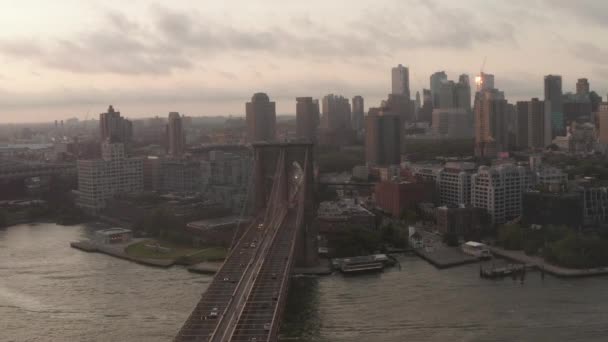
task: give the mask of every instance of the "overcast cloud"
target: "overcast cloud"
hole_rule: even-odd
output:
[[[79,13],[88,20],[66,22],[55,30],[52,25],[31,28],[11,26],[16,13],[0,13],[0,19],[7,19],[7,30],[0,34],[0,59],[5,67],[0,83],[0,121],[25,120],[73,116],[89,110],[100,112],[112,101],[117,107],[128,106],[127,116],[146,116],[170,110],[186,111],[193,115],[239,114],[253,92],[264,91],[278,102],[279,112],[293,112],[295,96],[320,96],[329,92],[350,96],[361,94],[367,99],[366,105],[376,105],[389,90],[390,68],[399,63],[410,66],[412,93],[428,86],[428,76],[436,70],[449,70],[452,80],[460,73],[476,74],[487,56],[485,71],[495,73],[497,83],[513,101],[542,94],[542,76],[549,73],[563,74],[565,91],[573,87],[577,77],[589,77],[593,88],[603,95],[608,88],[604,64],[608,56],[603,37],[608,33],[607,3],[603,1],[519,0],[508,2],[425,0],[395,1],[309,1],[306,6],[276,1],[244,1],[223,4],[187,1],[154,4],[137,2],[127,7],[113,1],[71,8],[61,3],[36,2],[41,7],[48,8],[49,24],[65,9],[76,19]]]

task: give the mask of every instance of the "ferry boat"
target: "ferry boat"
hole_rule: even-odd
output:
[[[485,244],[473,241],[469,241],[461,245],[462,251],[466,254],[474,256],[480,259],[490,259],[492,256],[490,251]]]
[[[390,259],[386,255],[382,254],[378,254],[376,255],[362,256],[340,259],[335,259],[334,262],[335,266],[344,274],[352,274],[372,272],[379,272],[383,270],[386,265],[390,263]]]

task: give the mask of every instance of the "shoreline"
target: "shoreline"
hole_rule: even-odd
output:
[[[505,250],[499,247],[489,246],[490,250],[493,254],[503,258],[521,263],[529,267],[533,267],[541,272],[545,272],[554,276],[562,278],[578,278],[600,276],[604,276],[608,275],[608,267],[601,268],[581,269],[576,269],[563,267],[551,264],[539,257],[531,256],[526,255],[523,251],[513,251]]]
[[[70,247],[89,253],[98,253],[103,254],[125,260],[131,261],[140,264],[148,266],[163,268],[167,268],[172,266],[176,264],[176,260],[159,260],[155,259],[139,258],[128,255],[123,250],[119,250],[116,248],[107,247],[92,243],[89,241],[78,241],[76,242],[70,242]]]

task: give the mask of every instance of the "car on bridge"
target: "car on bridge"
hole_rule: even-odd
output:
[[[208,319],[214,319],[218,317],[218,308],[214,306],[207,316]]]

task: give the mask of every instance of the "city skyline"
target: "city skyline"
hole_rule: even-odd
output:
[[[320,98],[327,94],[362,95],[370,105],[375,105],[391,91],[390,68],[402,63],[409,69],[411,94],[429,87],[428,78],[433,72],[445,70],[451,80],[462,74],[477,75],[486,57],[485,71],[496,75],[496,87],[503,89],[511,102],[543,96],[543,76],[553,74],[562,75],[564,92],[575,92],[577,78],[588,78],[592,89],[604,96],[608,88],[608,69],[601,65],[608,51],[591,37],[604,35],[608,29],[608,22],[601,16],[608,4],[589,0],[579,5],[564,1],[518,1],[494,4],[473,0],[455,5],[447,1],[384,1],[372,6],[361,1],[310,2],[306,4],[286,4],[276,1],[258,3],[236,1],[220,5],[210,2],[198,3],[187,1],[169,5],[150,4],[138,1],[125,5],[116,1],[96,2],[65,2],[51,5],[41,1],[23,1],[20,6],[8,6],[2,14],[4,30],[0,35],[0,56],[5,66],[0,74],[0,122],[51,121],[58,118],[96,116],[109,102],[119,106],[128,118],[150,117],[175,110],[193,116],[235,115],[244,116],[243,102],[254,92],[265,92],[277,101],[277,113],[295,114],[295,98],[302,95]],[[347,4],[350,8],[347,14],[341,11]],[[372,22],[386,23],[381,28]],[[429,24],[439,21],[445,25]]]

